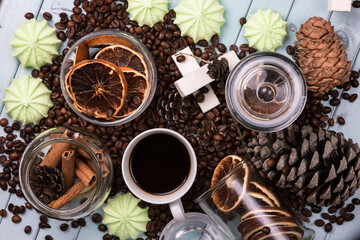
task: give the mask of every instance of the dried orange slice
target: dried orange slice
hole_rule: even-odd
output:
[[[109,46],[104,48],[97,53],[95,57],[95,59],[102,59],[113,63],[119,67],[128,67],[133,69],[143,74],[148,78],[148,70],[145,62],[141,54],[134,50],[130,48],[123,45],[112,45],[114,46]]]
[[[69,74],[69,77],[67,81],[69,94],[73,101],[76,109],[90,116],[97,118],[103,118],[109,120],[114,118],[112,117],[119,112],[125,102],[127,90],[127,83],[124,75],[120,69],[115,65],[106,61],[98,59],[97,60],[91,59],[93,60],[83,60],[72,68]]]
[[[236,208],[240,203],[244,196],[247,189],[249,176],[250,171],[247,165],[243,161],[241,157],[234,155],[230,155],[222,159],[214,171],[212,179],[211,186],[215,185],[237,166],[241,166],[239,170],[234,173],[234,175],[230,176],[223,185],[218,187],[212,194],[212,198],[214,203],[218,208],[220,210],[224,212],[229,212]]]
[[[131,43],[123,38],[117,36],[111,35],[100,35],[95,37],[94,37],[85,41],[86,45],[90,48],[94,47],[95,48],[101,48],[112,45],[123,45],[133,49],[136,50],[136,47]]]
[[[144,100],[149,86],[149,82],[147,77],[139,72],[133,69],[126,67],[122,67],[119,69],[121,69],[125,76],[125,78],[127,82],[127,94],[125,100],[125,102],[122,108],[115,117],[119,118],[128,116],[138,108]]]

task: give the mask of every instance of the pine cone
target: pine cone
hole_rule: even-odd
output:
[[[169,91],[167,89],[159,99],[157,105],[157,111],[161,118],[171,124],[177,123],[181,120],[187,120],[189,115],[190,100],[188,97],[182,98],[179,93],[175,90]]]
[[[319,17],[312,17],[302,24],[299,31],[295,32],[298,42],[294,42],[298,52],[300,67],[307,81],[308,90],[315,93],[315,95],[321,95],[329,91],[334,89],[334,87],[345,83],[349,80],[351,65],[351,61],[348,61],[346,52],[343,44],[341,44],[338,36],[331,25],[331,23]]]
[[[198,129],[197,134],[197,138],[199,145],[207,147],[207,148],[210,152],[214,152],[215,150],[220,151],[222,151],[226,149],[226,144],[230,142],[229,141],[231,138],[230,130],[226,124],[215,126],[214,122],[210,119],[206,118],[200,123],[202,127]]]
[[[257,169],[261,170],[261,174],[282,190],[296,194],[300,199],[309,204],[316,204],[320,206],[338,205],[341,201],[345,201],[355,193],[360,183],[360,151],[358,145],[353,143],[351,139],[345,140],[342,133],[337,133],[319,129],[315,133],[312,127],[308,126],[299,127],[298,125],[292,125],[284,130],[276,133],[268,134],[263,133],[249,143],[249,151],[253,153],[253,157],[251,160]]]
[[[47,166],[36,166],[31,169],[30,174],[30,184],[31,188],[35,195],[37,197],[46,204],[48,204],[52,201],[58,199],[64,192],[64,180],[62,172],[56,168]]]
[[[216,59],[211,63],[208,65],[208,69],[207,73],[210,77],[216,81],[226,81],[227,78],[230,72],[229,68],[229,64],[226,58],[222,58],[221,60]]]

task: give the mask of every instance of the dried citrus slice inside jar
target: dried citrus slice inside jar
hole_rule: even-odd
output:
[[[249,175],[250,170],[247,165],[243,161],[241,157],[234,155],[230,155],[222,159],[214,171],[213,178],[212,176],[211,186],[215,185],[223,179],[229,173],[234,169],[239,166],[240,167],[234,174],[227,178],[225,183],[214,190],[212,194],[213,201],[216,206],[220,210],[224,212],[229,212],[235,209],[240,203],[246,191],[248,183]]]
[[[141,54],[134,50],[130,48],[123,45],[112,45],[114,46],[109,46],[104,48],[97,53],[95,57],[95,59],[101,59],[114,63],[116,66],[121,67],[128,67],[133,69],[143,74],[148,78],[148,70],[145,62]]]
[[[127,90],[127,83],[124,75],[120,69],[115,65],[113,63],[98,59],[97,60],[91,59],[93,60],[85,60],[74,66],[71,70],[67,81],[69,96],[73,99],[75,108],[91,117],[102,118],[109,120],[120,111],[125,101]]]
[[[147,77],[139,72],[133,69],[126,67],[122,67],[119,69],[121,69],[125,76],[125,78],[127,82],[127,94],[125,100],[125,102],[122,108],[115,117],[119,118],[128,116],[129,115],[135,111],[141,104],[144,100],[149,86],[149,82]]]

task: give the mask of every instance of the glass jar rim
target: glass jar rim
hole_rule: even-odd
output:
[[[143,113],[149,105],[155,94],[157,83],[157,71],[155,62],[150,52],[145,45],[133,36],[126,32],[114,29],[107,29],[105,30],[99,30],[88,34],[84,36],[78,40],[70,47],[63,60],[60,71],[60,84],[61,90],[66,101],[72,110],[79,116],[89,122],[96,125],[105,126],[113,126],[122,125],[127,123],[133,120]],[[107,121],[103,119],[94,119],[79,111],[75,108],[70,100],[66,90],[65,89],[65,77],[66,75],[65,70],[69,59],[71,55],[75,50],[78,45],[83,42],[90,39],[102,35],[117,36],[126,40],[130,42],[138,51],[142,56],[148,68],[149,76],[149,85],[144,99],[137,109],[129,115],[125,117],[112,121]]]
[[[241,166],[242,168],[243,164],[247,164],[245,160],[243,159],[244,157],[243,155],[241,158],[241,161],[237,164],[235,168],[234,168],[230,171],[218,182],[213,186],[211,187],[206,191],[198,197],[195,199],[195,203],[198,203],[202,202],[210,197],[216,191],[221,188],[225,185],[227,180],[234,175],[240,171],[241,171]]]
[[[39,143],[30,153],[29,147],[24,151],[19,168],[20,176],[20,184],[22,189],[30,188],[30,191],[23,190],[24,195],[28,201],[35,205],[34,207],[46,215],[56,219],[66,220],[71,219],[77,218],[81,215],[82,211],[86,210],[91,203],[92,205],[92,200],[95,198],[98,191],[101,186],[102,178],[97,177],[97,180],[91,190],[92,192],[85,202],[74,208],[68,209],[55,209],[48,206],[39,200],[31,189],[29,181],[30,173],[30,169],[32,164],[36,160],[35,156],[43,149],[48,146],[55,143],[70,143],[82,148],[89,156],[92,162],[94,163],[96,171],[96,176],[100,176],[101,174],[100,170],[101,168],[100,164],[94,152],[84,143],[75,139],[68,138],[62,137],[55,137],[45,142]],[[30,160],[28,161],[23,161],[26,155]],[[36,139],[29,144],[36,144]]]

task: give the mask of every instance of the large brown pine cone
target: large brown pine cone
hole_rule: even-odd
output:
[[[295,194],[302,200],[309,204],[316,204],[322,206],[335,205],[346,200],[355,193],[360,183],[360,153],[359,146],[353,143],[351,139],[345,140],[343,134],[328,131],[321,129],[314,131],[312,127],[308,126],[299,127],[298,125],[293,125],[282,131],[270,134],[266,134],[262,133],[248,144],[249,150],[253,155],[251,160],[257,169],[261,170],[262,175],[268,179],[272,184],[281,189]]]
[[[351,67],[351,61],[348,61],[346,52],[343,44],[341,44],[338,36],[334,31],[334,27],[331,26],[331,23],[320,17],[312,17],[305,22],[296,33],[297,42],[294,42],[298,53],[300,67],[307,81],[308,90],[315,93],[315,95],[321,95],[328,92],[329,90],[333,90],[335,86],[343,84],[348,81]]]

